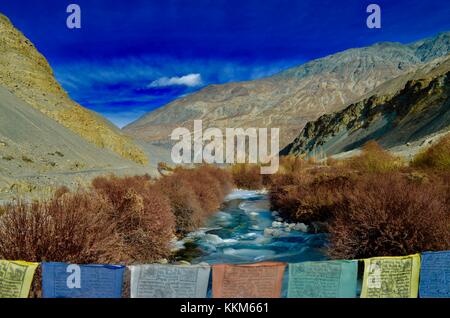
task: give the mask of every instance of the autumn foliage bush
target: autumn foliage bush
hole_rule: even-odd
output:
[[[412,163],[414,167],[422,168],[435,169],[446,171],[450,170],[450,134],[443,137],[435,144],[429,147],[416,155]]]
[[[111,207],[105,202],[104,198],[91,193],[81,192],[66,194],[59,192],[57,197],[47,201],[38,201],[31,203],[17,202],[2,206],[3,213],[0,217],[0,259],[17,260],[23,260],[35,262],[47,261],[77,263],[113,263],[118,262],[122,259],[121,250],[121,241],[114,231],[114,224],[108,223],[104,216]],[[33,282],[30,297],[38,297],[42,294],[40,281],[41,271],[38,267]]]
[[[60,261],[86,263],[95,262],[112,262],[120,260],[120,255],[114,252],[120,247],[120,241],[114,232],[114,225],[108,222],[103,216],[111,208],[102,197],[91,193],[79,192],[48,201],[34,202],[30,204],[21,202],[4,205],[4,212],[0,218],[0,258],[13,260],[42,261]]]
[[[280,174],[295,174],[296,172],[300,172],[304,169],[311,166],[309,162],[298,156],[290,155],[286,156],[284,156],[280,158],[279,165],[279,170]]]
[[[263,176],[261,172],[260,166],[255,164],[234,164],[231,168],[231,173],[233,177],[234,184],[241,189],[251,189],[249,190],[261,189],[263,186]]]
[[[421,183],[409,180],[399,173],[391,174],[365,176],[359,179],[351,190],[344,191],[342,202],[334,208],[332,220],[330,226],[331,243],[329,253],[333,258],[344,259],[354,259],[377,256],[398,255],[404,255],[426,251],[450,249],[450,208],[446,196],[449,190],[448,184],[433,182]]]
[[[272,178],[272,185],[269,192],[270,200],[272,209],[279,211],[282,216],[292,221],[308,223],[313,221],[317,221],[321,222],[326,221],[332,216],[333,210],[337,204],[342,201],[342,190],[351,188],[353,181],[350,175],[337,173],[332,170],[326,170],[322,171],[298,172],[278,175]]]
[[[124,261],[130,262],[141,261],[151,262],[168,256],[170,252],[170,242],[174,233],[175,219],[171,207],[169,199],[146,177],[130,177],[120,178],[113,176],[108,177],[100,177],[93,180],[92,184],[94,191],[103,196],[112,207],[104,216],[106,220],[114,225],[114,230],[121,239],[123,246]]]
[[[362,153],[349,159],[347,159],[345,163],[347,167],[356,170],[360,172],[375,173],[380,173],[392,171],[396,171],[404,165],[403,161],[382,148],[377,142],[373,141],[368,141],[362,148]]]
[[[183,179],[178,179],[172,176],[168,176],[161,179],[159,183],[162,193],[168,197],[170,201],[173,213],[174,213],[176,221],[176,231],[179,233],[185,233],[193,230],[199,227],[202,223],[204,213],[200,201],[195,192],[190,185],[189,180]]]
[[[176,230],[180,233],[185,233],[193,230],[201,226],[206,217],[217,210],[222,202],[225,196],[233,187],[233,181],[230,173],[222,169],[205,165],[195,169],[188,169],[178,168],[174,170],[172,174],[163,177],[158,181],[158,185],[161,190],[170,200],[173,212],[176,218]]]

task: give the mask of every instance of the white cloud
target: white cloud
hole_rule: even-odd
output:
[[[150,83],[148,87],[156,87],[179,86],[183,86],[194,87],[199,86],[203,84],[202,79],[200,74],[189,74],[184,76],[178,77],[170,77],[172,78],[164,77],[160,78]]]

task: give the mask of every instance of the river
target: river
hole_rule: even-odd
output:
[[[176,260],[181,261],[187,261],[193,264],[203,263],[214,264],[220,263],[237,264],[252,263],[266,261],[295,262],[326,260],[325,248],[327,241],[326,234],[314,234],[306,232],[306,226],[302,224],[289,224],[280,219],[276,212],[270,211],[268,196],[262,192],[254,191],[236,190],[227,196],[221,209],[207,220],[205,228],[188,234],[183,240],[178,242],[178,247],[185,247],[177,252]],[[287,290],[282,290],[284,296]]]

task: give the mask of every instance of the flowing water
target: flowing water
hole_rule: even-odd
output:
[[[325,245],[327,241],[326,234],[313,234],[304,232],[304,225],[300,224],[296,226],[284,223],[276,214],[270,211],[268,197],[264,192],[236,190],[227,196],[221,210],[212,216],[207,222],[206,227],[191,233],[182,241],[177,244],[185,247],[177,253],[177,260],[186,260],[194,264],[205,262],[209,264],[225,263],[236,264],[252,263],[266,261],[295,262],[326,260]],[[284,289],[283,294],[287,293]]]

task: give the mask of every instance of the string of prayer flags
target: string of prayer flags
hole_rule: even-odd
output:
[[[213,265],[212,274],[213,288],[213,298],[280,298],[283,276],[285,270],[286,264],[277,262],[261,262],[263,263],[240,265],[226,265],[228,264]]]
[[[131,298],[206,298],[210,273],[210,266],[194,265],[182,266],[176,265],[167,265],[154,264],[150,265],[144,265],[130,266],[131,276]]]
[[[27,298],[29,294],[35,271],[39,264],[40,263],[36,263],[21,261],[14,261],[0,260],[0,298]]]
[[[122,292],[123,278],[125,267],[116,265],[82,265],[62,263],[42,263],[42,286],[44,298],[121,298]]]
[[[288,298],[355,298],[357,295],[357,285],[358,261],[322,261],[320,262],[306,262],[293,264],[289,264]]]
[[[418,293],[420,262],[420,254],[401,257],[377,257],[363,260],[365,265],[361,298],[416,298]]]
[[[421,266],[420,275],[419,294],[421,298],[450,298],[450,251],[443,251],[441,252],[425,252],[421,254]]]
[[[245,264],[189,265],[150,264],[130,266],[131,278],[130,294],[132,298],[207,298],[211,270],[212,272],[212,298],[280,298],[286,264],[281,262],[261,262],[263,263]],[[450,298],[450,250],[441,252],[428,252],[400,257],[377,257],[364,259],[364,273],[360,298],[438,298]],[[122,294],[125,266],[115,265],[82,265],[63,263],[44,263],[42,265],[42,293],[44,298],[121,298]],[[353,298],[357,296],[358,260],[332,260],[325,261],[294,263],[288,264],[289,268],[287,291],[287,298]],[[35,271],[39,264],[22,261],[0,260],[0,298],[28,298]]]

